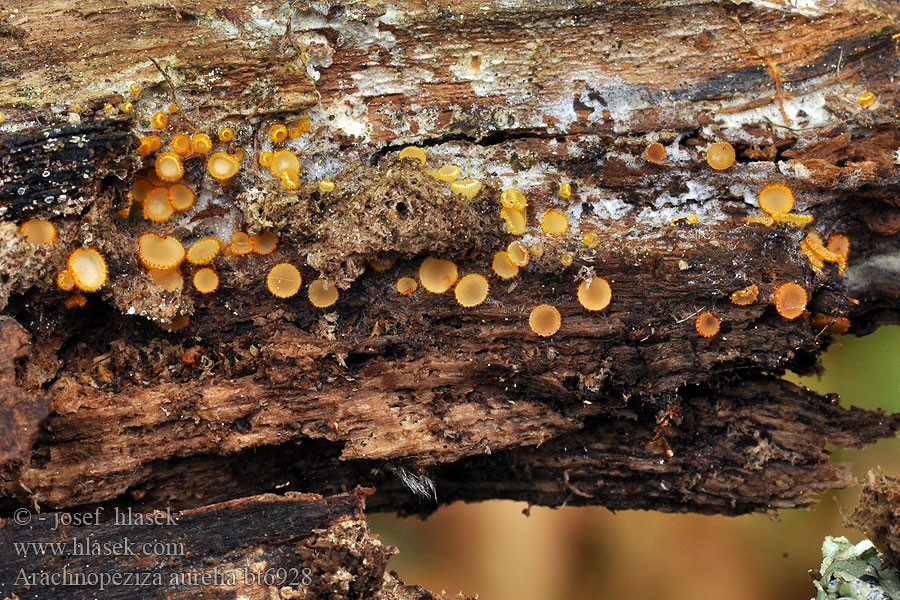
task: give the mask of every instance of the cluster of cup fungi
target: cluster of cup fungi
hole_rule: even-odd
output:
[[[143,158],[158,152],[151,168],[137,178],[129,194],[129,205],[117,212],[122,219],[135,215],[135,205],[139,205],[141,218],[157,223],[168,221],[175,213],[192,208],[197,192],[183,181],[185,160],[205,157],[208,174],[224,185],[238,172],[245,157],[243,149],[213,151],[216,144],[208,134],[196,132],[191,136],[181,132],[171,137],[165,150],[158,134],[140,137],[139,153]],[[210,294],[217,290],[220,279],[210,263],[221,253],[235,256],[273,253],[280,240],[272,231],[253,236],[239,230],[227,241],[214,237],[201,238],[187,247],[174,236],[145,233],[139,238],[136,250],[151,280],[168,292],[181,292],[185,286],[181,268],[185,261],[195,267],[191,282],[199,294]],[[420,286],[431,294],[444,294],[452,288],[458,305],[468,309],[482,304],[491,292],[487,276],[471,272],[460,277],[457,265],[451,261],[430,256],[421,261],[416,278],[401,275],[396,281],[396,291],[405,296],[416,292]],[[86,305],[86,293],[100,291],[107,279],[107,264],[102,254],[94,248],[75,248],[55,280],[59,288],[72,292],[64,304],[70,308]],[[814,217],[793,213],[794,193],[784,184],[774,183],[761,188],[757,199],[763,214],[747,218],[747,224],[805,228]],[[818,233],[809,229],[798,250],[816,269],[823,270],[827,262],[835,263],[843,275],[851,241],[843,234],[833,234],[826,243]],[[452,164],[426,169],[427,155],[422,148],[410,145],[399,152],[399,158],[415,161],[427,174],[449,184],[450,191],[471,201],[482,190],[482,182],[472,178],[460,179],[460,169]],[[506,248],[495,253],[490,268],[499,280],[513,280],[532,258],[544,255],[541,241],[528,245],[515,238]],[[260,152],[256,158],[287,191],[299,188],[301,168],[298,156],[288,149]],[[509,235],[523,236],[528,225],[526,195],[520,189],[510,188],[501,192],[499,214]],[[284,261],[270,267],[265,286],[276,298],[289,299],[300,291],[303,281],[298,267]],[[780,316],[792,320],[806,313],[807,290],[790,280],[776,287],[771,300]],[[603,311],[612,301],[612,287],[605,278],[595,275],[580,281],[575,290],[579,302],[586,311]],[[563,320],[557,307],[543,303],[529,311],[528,324],[537,336],[550,337],[559,331]],[[21,224],[20,232],[32,244],[54,244],[57,228],[49,220],[33,219]],[[719,171],[729,169],[735,161],[735,150],[727,141],[712,142],[705,153],[708,166]],[[338,301],[339,290],[320,277],[307,286],[308,299],[317,308],[330,307]],[[310,131],[310,122],[304,119],[292,124],[274,123],[267,134],[274,146]],[[550,208],[537,221],[545,235],[560,235],[569,229],[566,213]],[[722,322],[714,313],[705,310],[696,317],[695,328],[701,337],[717,336]],[[812,325],[837,334],[849,330],[849,319],[818,314],[812,317]],[[731,302],[742,307],[757,302],[759,286],[752,284],[731,294]],[[645,148],[644,156],[649,163],[664,164],[666,147],[656,141]],[[159,110],[150,119],[152,127],[160,131],[169,128],[169,115]],[[225,126],[217,132],[218,141],[226,145],[234,138],[234,130]],[[581,240],[589,250],[600,244],[597,233],[586,233]],[[164,326],[170,332],[186,327],[189,320],[185,315]],[[557,188],[559,197],[566,200],[572,195],[572,184],[561,181]],[[322,179],[318,185],[320,194],[334,191],[336,182]],[[374,261],[369,263],[377,272],[389,269],[393,263]],[[564,267],[572,264],[575,253],[565,252],[559,260]],[[859,104],[870,107],[875,98],[868,94],[859,97]],[[132,102],[123,102],[118,109],[126,114],[133,110]],[[140,94],[140,84],[135,83],[128,89],[133,96]],[[168,106],[169,114],[178,113],[178,104]],[[697,223],[696,215],[685,217],[690,223]]]

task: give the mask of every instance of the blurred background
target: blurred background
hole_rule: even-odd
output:
[[[815,592],[807,571],[820,567],[822,542],[825,535],[845,535],[854,543],[863,538],[859,532],[843,528],[840,507],[855,508],[859,492],[859,487],[826,495],[812,511],[783,511],[777,515],[723,517],[628,511],[614,513],[602,508],[565,507],[557,510],[534,506],[526,517],[524,502],[497,501],[474,504],[457,503],[440,508],[427,520],[370,514],[368,522],[384,543],[396,545],[401,552],[389,564],[406,583],[420,585],[433,592],[461,593],[484,600],[598,600],[727,598],[731,600],[769,600],[813,598]],[[790,373],[786,378],[821,393],[839,393],[843,404],[900,413],[900,326],[887,326],[866,337],[839,336],[822,357],[823,376],[799,377]],[[881,465],[887,475],[900,475],[900,438],[884,441],[863,450],[832,449],[834,462],[852,462],[854,475],[862,479],[870,468]]]

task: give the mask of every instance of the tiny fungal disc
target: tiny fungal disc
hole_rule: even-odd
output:
[[[180,241],[171,236],[161,237],[151,233],[145,233],[139,239],[139,254],[142,262],[147,268],[170,269],[179,265],[185,259],[185,250]]]
[[[404,295],[409,295],[416,291],[418,287],[418,282],[414,278],[410,277],[400,277],[396,283],[396,288],[398,292]]]
[[[598,234],[594,232],[591,232],[584,234],[582,239],[584,244],[586,248],[592,249],[598,247],[600,243],[600,238]]]
[[[273,153],[272,164],[269,171],[276,177],[281,178],[284,171],[289,170],[294,171],[297,175],[301,170],[301,166],[298,158],[293,152],[283,149]]]
[[[563,182],[559,184],[557,193],[561,198],[566,199],[570,198],[572,191],[571,184],[568,182]]]
[[[271,126],[269,130],[269,136],[272,142],[277,143],[281,143],[286,139],[288,135],[288,131],[287,127],[283,124],[279,123]]]
[[[75,284],[70,272],[66,269],[62,269],[57,276],[56,281],[57,286],[62,290],[69,291],[73,289]]]
[[[494,254],[492,265],[492,268],[495,274],[502,279],[511,279],[517,276],[518,274],[519,267],[512,262],[507,252],[505,251],[499,251]]]
[[[168,115],[160,111],[153,114],[151,118],[151,123],[155,129],[163,129],[168,125],[169,121]]]
[[[191,139],[187,135],[179,134],[174,136],[170,143],[172,150],[177,154],[183,154],[188,153],[191,149]]]
[[[550,209],[542,215],[540,222],[541,228],[544,233],[553,234],[561,234],[568,230],[568,222],[565,215],[556,209]]]
[[[229,127],[222,127],[218,132],[218,136],[220,141],[227,142],[231,141],[234,136],[234,131]]]
[[[869,107],[873,105],[875,100],[875,95],[871,92],[867,92],[860,95],[858,99],[859,104],[865,107]]]
[[[253,245],[250,236],[246,233],[242,231],[238,231],[233,233],[231,240],[230,247],[231,252],[236,255],[245,255],[251,253],[253,250]]]
[[[487,297],[489,290],[489,285],[487,279],[481,275],[472,273],[462,277],[456,285],[455,290],[455,295],[459,304],[464,307],[472,307],[482,304]]]
[[[300,186],[300,179],[299,172],[292,169],[284,169],[280,175],[279,180],[283,188],[290,190],[297,190]]]
[[[537,258],[539,258],[543,256],[545,252],[544,246],[542,242],[536,242],[530,246],[530,251],[531,255]]]
[[[195,199],[195,194],[192,189],[183,183],[175,183],[168,189],[168,198],[170,203],[175,210],[181,211],[189,209],[193,206]]]
[[[73,292],[64,302],[64,306],[68,309],[79,307],[83,307],[87,304],[87,299],[83,293],[79,292]]]
[[[132,202],[142,203],[150,191],[154,188],[154,184],[148,179],[144,177],[137,177],[130,194]]]
[[[170,269],[149,269],[148,274],[155,284],[169,292],[178,292],[182,291],[184,283],[183,276],[178,268]]]
[[[777,312],[783,317],[790,320],[799,317],[805,311],[808,298],[806,290],[799,285],[793,282],[787,282],[777,288],[774,295],[774,300]]]
[[[760,192],[758,198],[759,206],[762,210],[771,215],[778,213],[787,213],[791,211],[794,205],[794,197],[792,192],[788,187],[781,184],[772,184],[764,187]]]
[[[193,277],[193,282],[195,287],[200,293],[205,294],[212,293],[218,288],[219,282],[219,278],[213,269],[205,267],[198,270]]]
[[[573,252],[566,252],[561,255],[560,259],[560,263],[565,267],[571,266],[574,260],[575,256]]]
[[[169,200],[169,191],[164,187],[159,186],[152,189],[145,198],[143,205],[143,217],[154,222],[163,222],[169,219],[174,213],[173,207]]]
[[[160,328],[168,332],[176,332],[184,329],[190,324],[190,317],[187,315],[178,315],[170,321],[160,323]]]
[[[335,183],[330,180],[324,179],[319,181],[318,188],[320,193],[328,193],[334,191],[335,187]]]
[[[459,167],[452,165],[444,165],[437,169],[436,175],[439,180],[446,182],[451,182],[459,178],[460,171]]]
[[[318,308],[324,308],[329,307],[336,303],[339,297],[339,292],[336,286],[330,284],[327,280],[321,278],[313,281],[308,288],[308,297],[312,304]]]
[[[733,292],[730,297],[733,304],[741,306],[745,306],[753,304],[757,299],[760,290],[756,284],[752,284],[744,288]]]
[[[609,304],[611,300],[611,288],[607,280],[601,277],[593,277],[580,283],[577,289],[577,296],[580,303],[587,311],[599,311],[605,309]]]
[[[54,242],[57,237],[57,231],[53,223],[47,220],[37,219],[31,219],[22,224],[19,232],[25,237],[27,242],[34,244],[49,244]]]
[[[390,257],[386,258],[373,258],[368,260],[368,264],[371,268],[377,272],[385,272],[391,268],[395,264],[395,259]]]
[[[259,162],[260,166],[267,167],[271,167],[273,163],[274,157],[273,152],[265,151],[259,154]]]
[[[277,248],[278,242],[277,234],[267,231],[257,235],[251,236],[251,244],[255,253],[261,255],[267,255],[272,253]]]
[[[204,265],[209,263],[219,252],[221,247],[219,239],[214,237],[207,237],[193,243],[189,248],[186,255],[189,262],[198,265]]]
[[[67,268],[72,277],[74,284],[83,291],[91,292],[99,290],[104,284],[107,278],[107,265],[102,255],[95,249],[80,248],[72,252],[68,260]]]
[[[695,327],[698,333],[702,336],[708,338],[714,337],[719,332],[720,326],[720,320],[710,312],[702,312],[697,318],[695,322]]]
[[[202,133],[198,133],[193,136],[191,140],[191,147],[194,152],[200,154],[207,154],[212,148],[212,142],[209,136]]]
[[[505,208],[514,209],[524,213],[527,206],[527,199],[523,192],[522,192],[516,188],[510,188],[503,191],[500,197],[501,205]]]
[[[666,154],[666,149],[660,142],[655,142],[648,145],[645,150],[644,155],[648,162],[659,164],[664,161]]]
[[[294,296],[300,288],[302,283],[302,278],[298,269],[291,264],[287,263],[279,263],[272,267],[267,276],[267,286],[269,291],[278,298],[288,298]]]
[[[525,216],[520,210],[513,208],[509,208],[503,207],[500,212],[500,215],[506,223],[506,231],[514,235],[521,235],[525,232],[526,222]]]
[[[464,197],[470,200],[475,198],[482,189],[482,185],[480,181],[473,179],[465,179],[451,182],[450,187],[451,191]]]
[[[850,241],[846,235],[840,234],[832,234],[829,238],[827,246],[827,250],[836,254],[846,257],[849,255]]]
[[[232,156],[223,152],[216,152],[211,155],[207,162],[208,173],[221,182],[225,182],[235,175],[238,171],[239,167],[239,162]]]
[[[517,240],[513,240],[508,246],[506,252],[510,261],[518,267],[523,267],[527,265],[530,259],[529,252],[523,243]]]
[[[561,316],[558,310],[553,306],[547,304],[543,304],[532,309],[529,318],[529,324],[533,332],[543,337],[551,336],[559,330],[561,325]]]
[[[708,147],[707,154],[707,161],[710,167],[717,170],[723,170],[727,169],[734,163],[735,157],[735,152],[733,147],[728,142],[715,142]]]
[[[155,167],[156,173],[161,180],[168,182],[173,182],[178,180],[182,177],[184,170],[182,162],[179,156],[174,152],[164,152],[158,156],[155,162]]]
[[[408,146],[399,151],[399,158],[402,159],[411,158],[419,161],[421,166],[426,163],[426,154],[421,148],[414,146]]]
[[[451,288],[458,278],[458,273],[457,266],[453,262],[446,260],[430,257],[426,257],[423,261],[419,269],[419,279],[422,285],[427,291],[437,294],[443,294]]]

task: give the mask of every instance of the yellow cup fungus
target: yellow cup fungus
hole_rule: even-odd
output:
[[[475,179],[465,179],[461,180],[453,181],[450,184],[450,190],[454,193],[462,196],[470,200],[475,198],[481,190],[482,186],[481,182]]]
[[[295,139],[299,137],[301,133],[300,128],[295,126],[288,128],[288,137],[291,139]]]
[[[536,242],[530,246],[530,251],[531,255],[537,258],[539,258],[543,256],[545,252],[544,246],[542,242]]]
[[[523,267],[527,265],[530,259],[530,255],[524,244],[520,241],[514,240],[508,246],[506,252],[510,261],[518,267]]]
[[[518,275],[519,267],[513,263],[506,251],[497,251],[494,255],[492,263],[492,269],[496,275],[502,279],[512,279]]]
[[[326,308],[331,306],[336,303],[339,297],[339,292],[336,286],[332,285],[326,279],[320,278],[313,281],[308,288],[308,297],[312,304],[318,308]]]
[[[577,296],[580,304],[588,311],[600,311],[606,308],[609,304],[611,300],[611,287],[607,280],[601,277],[594,277],[582,281],[577,288]]]
[[[278,238],[276,234],[267,231],[257,235],[251,236],[251,243],[253,248],[253,252],[260,255],[267,255],[272,253],[277,248],[278,242]]]
[[[107,266],[104,258],[100,252],[94,249],[80,248],[73,251],[68,258],[67,269],[71,275],[75,286],[84,291],[91,292],[99,290],[107,280]]]
[[[153,135],[139,138],[140,144],[138,151],[141,156],[144,157],[161,148],[161,139],[157,136]]]
[[[134,82],[129,85],[129,93],[136,96],[136,95],[140,94],[141,90],[141,87],[139,83],[135,82]]]
[[[217,237],[207,237],[194,242],[188,249],[186,255],[187,260],[193,264],[200,265],[205,265],[212,261],[218,254],[221,248],[220,241]]]
[[[393,266],[395,262],[395,258],[373,258],[368,261],[370,267],[377,272],[385,272]]]
[[[714,337],[720,331],[720,321],[712,312],[705,311],[698,316],[695,322],[695,329],[700,335],[706,338]]]
[[[231,252],[236,255],[245,255],[253,252],[253,245],[250,237],[246,232],[238,231],[233,233],[231,240],[230,247]]]
[[[176,103],[172,103],[168,105],[167,109],[170,114],[175,114],[179,112],[179,107]]]
[[[514,235],[521,235],[525,232],[526,224],[526,219],[524,214],[520,210],[513,208],[507,208],[505,207],[501,209],[500,214],[501,218],[506,222],[506,231]]]
[[[873,105],[875,100],[875,95],[871,92],[867,92],[860,95],[857,100],[860,105],[864,107],[869,107]]]
[[[561,323],[561,316],[558,310],[554,306],[546,304],[543,304],[533,308],[529,316],[529,324],[533,332],[542,337],[548,337],[553,335],[560,329]]]
[[[334,191],[335,187],[335,183],[332,181],[327,179],[319,180],[318,187],[320,193],[328,193]]]
[[[487,279],[479,274],[473,273],[463,276],[457,283],[454,292],[458,303],[462,306],[467,308],[477,306],[484,302],[487,297],[489,290],[489,285]]]
[[[839,234],[840,237],[832,236],[829,241],[829,248],[824,247],[822,238],[816,233],[812,231],[808,231],[807,236],[801,243],[801,253],[809,257],[811,262],[820,269],[824,266],[823,261],[835,263],[839,265],[839,274],[842,275],[846,267],[847,259],[847,254],[841,252],[832,250],[830,246],[838,250],[846,249],[849,254],[849,239]],[[846,248],[844,245],[844,240],[846,240]]]
[[[557,192],[560,197],[564,199],[567,199],[571,197],[572,191],[571,184],[568,182],[563,182],[559,184]]]
[[[735,157],[735,152],[733,147],[728,142],[715,142],[710,145],[706,155],[709,166],[717,170],[723,170],[727,169],[734,163]]]
[[[509,188],[501,193],[500,199],[501,205],[505,208],[514,209],[524,213],[527,207],[527,199],[524,193],[516,188]]]
[[[850,240],[846,235],[840,234],[832,234],[829,238],[827,246],[827,250],[834,253],[842,256],[846,258],[849,254],[850,246]]]
[[[158,111],[152,115],[151,119],[151,123],[154,128],[158,129],[162,129],[168,126],[169,118],[167,114],[161,111]]]
[[[456,264],[447,260],[428,257],[423,260],[418,273],[421,284],[427,291],[436,294],[442,294],[449,290],[457,280],[458,276],[458,270]]]
[[[311,127],[311,122],[307,119],[301,119],[297,125],[298,129],[302,132],[306,132],[310,131]]]
[[[752,284],[739,290],[734,291],[730,296],[731,302],[736,305],[743,306],[751,305],[756,301],[759,294],[759,289],[756,284]]]
[[[773,297],[775,306],[778,313],[786,319],[794,319],[802,315],[806,308],[808,297],[806,290],[799,285],[793,282],[787,282],[778,287],[775,292]]]
[[[396,283],[396,288],[398,292],[404,295],[408,295],[414,293],[418,288],[418,283],[415,278],[403,276],[399,278]]]
[[[813,221],[814,216],[794,213],[782,213],[776,212],[771,215],[773,223],[780,223],[790,225],[799,228],[803,228]]]
[[[56,284],[61,290],[69,291],[73,289],[75,285],[75,283],[69,270],[67,269],[62,269],[58,274],[56,278]]]
[[[543,214],[540,219],[541,228],[544,233],[553,234],[560,234],[566,232],[568,228],[568,222],[565,214],[556,209],[550,209]]]
[[[260,165],[267,168],[272,166],[274,158],[274,153],[267,151],[263,151],[265,152],[260,153],[258,161]]]
[[[598,247],[600,243],[600,238],[598,234],[594,232],[591,232],[584,234],[582,239],[583,243],[588,249],[592,249]]]
[[[124,113],[131,113],[133,110],[133,104],[129,101],[125,101],[127,102],[123,102],[120,106],[120,110]],[[77,106],[80,108],[80,106],[76,105]],[[80,109],[79,111],[76,112],[80,112]]]
[[[268,133],[269,137],[273,143],[280,143],[287,139],[288,133],[288,128],[283,124],[279,123],[271,126]]]
[[[399,159],[405,159],[409,158],[420,161],[420,166],[426,164],[426,154],[421,148],[414,146],[408,146],[399,151]]]
[[[209,136],[203,133],[196,133],[191,139],[191,148],[193,152],[200,154],[207,154],[212,148],[212,141]]]
[[[182,162],[179,156],[174,152],[164,152],[158,156],[155,162],[155,170],[158,177],[162,180],[168,182],[173,182],[178,180],[182,177],[184,170]]]
[[[565,267],[571,266],[574,261],[575,256],[573,252],[566,252],[561,255],[560,260],[561,265]]]
[[[776,213],[789,213],[792,209],[794,205],[794,196],[792,192],[788,187],[781,184],[772,184],[764,187],[759,193],[758,200],[760,209],[773,216]]]
[[[184,259],[186,254],[183,246],[179,240],[171,236],[161,237],[151,233],[145,233],[139,237],[139,255],[142,262],[147,268],[164,269],[170,269],[178,266]]]
[[[660,142],[654,142],[645,147],[644,155],[647,161],[656,164],[660,164],[665,160],[666,154],[666,149]]]
[[[191,188],[183,183],[176,183],[168,188],[168,199],[173,209],[180,211],[187,210],[193,206],[195,199],[195,193]]]
[[[270,168],[273,175],[280,178],[285,170],[291,170],[298,174],[301,170],[301,166],[298,157],[290,150],[283,149],[276,151],[273,155],[272,164]]]
[[[279,176],[279,180],[283,188],[290,190],[297,190],[300,186],[300,179],[299,172],[292,169],[284,169]]]
[[[221,183],[225,183],[238,172],[239,166],[239,161],[229,154],[222,152],[216,152],[211,155],[207,162],[207,169],[211,176],[217,179]]]
[[[185,154],[191,151],[191,138],[184,134],[178,134],[172,138],[170,144],[172,151],[178,154]]]
[[[221,127],[218,132],[218,137],[220,141],[225,142],[230,142],[234,136],[234,132],[232,128],[228,127]]]
[[[148,269],[147,273],[157,286],[169,292],[175,293],[183,291],[184,279],[178,267],[170,269]]]
[[[232,155],[238,162],[242,162],[245,157],[245,152],[243,148],[239,147],[234,150],[234,151]]]
[[[451,182],[457,180],[460,174],[460,168],[454,165],[443,165],[436,170],[436,177],[440,180],[446,182]]]
[[[83,293],[79,292],[74,292],[65,299],[64,304],[65,308],[70,309],[78,307],[84,307],[87,302],[87,298]]]
[[[169,198],[169,189],[159,186],[151,189],[145,198],[143,204],[143,217],[154,222],[163,222],[169,219],[174,214],[174,210]]]
[[[25,238],[27,242],[34,244],[50,244],[56,241],[57,235],[56,228],[51,221],[40,219],[30,219],[21,225],[20,232]]]
[[[275,296],[282,299],[294,296],[299,290],[302,284],[302,278],[298,269],[290,263],[279,263],[272,267],[267,276],[267,286],[269,291]]]
[[[0,123],[3,123],[5,120],[5,114],[2,112],[0,112]]]
[[[198,270],[194,275],[193,280],[194,286],[200,293],[205,294],[212,293],[218,288],[219,282],[219,278],[213,269],[205,267]]]

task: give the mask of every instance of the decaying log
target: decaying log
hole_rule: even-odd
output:
[[[857,528],[881,551],[887,564],[900,567],[900,482],[897,478],[886,476],[881,470],[870,471],[864,484],[859,504],[853,512],[845,517],[845,526]]]
[[[510,498],[554,506],[571,504],[728,514],[813,505],[816,493],[853,484],[848,467],[829,463],[825,443],[854,448],[896,434],[900,417],[850,408],[778,379],[786,368],[808,374],[832,338],[810,315],[848,316],[857,335],[900,320],[900,201],[897,196],[897,3],[657,3],[514,2],[498,7],[462,0],[439,4],[408,1],[356,3],[258,1],[246,8],[209,0],[156,2],[25,2],[0,24],[0,111],[0,311],[0,515],[20,508],[61,509],[88,505],[193,511],[274,491],[334,494],[374,485],[370,509],[428,513],[441,501]],[[204,156],[185,159],[185,181],[197,191],[197,205],[163,224],[123,215],[134,180],[153,163],[136,152],[138,136],[217,131],[227,124],[236,136],[214,150],[246,153],[239,174],[223,184],[209,176]],[[526,246],[544,248],[509,282],[492,277],[489,299],[465,309],[450,294],[396,293],[398,276],[415,276],[424,255],[452,258],[464,273],[490,274],[491,257],[513,239],[499,216],[500,191],[517,186],[528,195]],[[219,256],[212,263],[222,282],[215,294],[201,295],[191,287],[189,265],[183,292],[165,292],[146,275],[136,252],[141,233],[171,234],[184,242],[238,231],[278,233],[281,245],[269,256]],[[762,186],[777,182],[794,189],[796,213],[813,216],[812,231],[850,236],[849,266],[816,268],[801,252],[802,228],[750,224]],[[79,245],[97,248],[109,264],[109,281],[82,309],[66,309],[53,279]],[[284,143],[300,157],[304,175],[298,190],[288,191],[258,163],[272,123],[309,120],[311,131]],[[337,305],[317,310],[301,295],[282,301],[265,289],[266,272],[279,261],[298,265],[306,284],[321,275],[341,290]],[[574,293],[579,281],[598,275],[611,281],[613,302],[598,314],[583,310]],[[794,280],[809,293],[808,314],[788,321],[770,303],[777,286]],[[453,163],[483,187],[471,202],[453,193],[426,170]],[[538,337],[527,326],[530,309],[545,302],[559,308],[563,327],[549,338]],[[28,218],[51,218],[60,236],[51,246],[27,245],[16,229]],[[738,161],[725,172],[708,167],[704,150],[717,139],[733,144]],[[536,219],[551,207],[566,212],[569,228],[563,235],[543,235]],[[717,337],[699,337],[693,320],[706,309],[723,321]],[[179,109],[163,132],[150,127],[150,116],[175,101]],[[757,303],[732,305],[729,294],[752,283],[761,290]],[[426,168],[396,153],[409,143],[427,150]],[[655,140],[668,148],[663,164],[648,163],[642,152]],[[366,267],[371,261],[395,261],[384,273]],[[164,330],[187,315],[191,324],[178,332]],[[335,192],[319,192],[322,178],[335,180]],[[572,182],[571,198],[556,193],[560,182]],[[877,98],[868,108],[856,100],[865,91]]]

